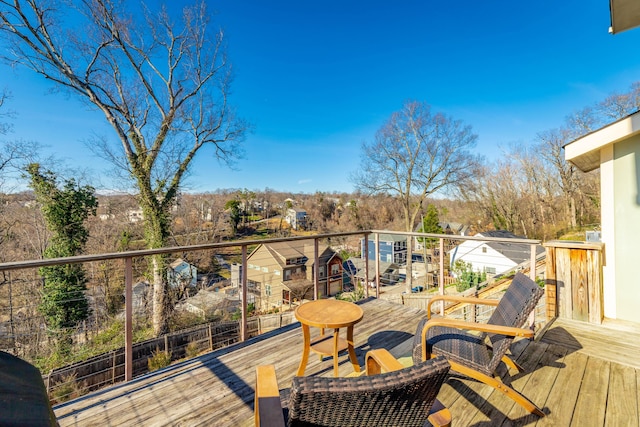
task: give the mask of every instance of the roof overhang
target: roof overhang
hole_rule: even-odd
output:
[[[640,0],[610,0],[610,11],[611,23],[610,32],[614,34],[636,27],[640,25]]]
[[[585,173],[600,167],[600,153],[601,149],[609,145],[628,138],[640,133],[640,112],[637,112],[571,142],[564,146],[565,152],[565,159],[573,164]]]

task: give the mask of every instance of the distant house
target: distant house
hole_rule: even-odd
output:
[[[342,291],[342,260],[338,254],[326,245],[321,245],[318,249],[318,266],[314,261],[314,244],[310,241],[291,241],[259,245],[247,258],[247,289],[249,293],[254,295],[257,309],[265,310],[285,304],[289,305],[303,299],[313,299],[314,282],[316,267],[318,272],[318,297],[330,296]]]
[[[444,234],[456,235],[461,236],[469,236],[471,231],[469,226],[461,223],[453,222],[440,222],[439,225],[443,230]]]
[[[151,285],[147,282],[142,281],[135,283],[132,287],[132,311],[134,317],[139,317],[146,316],[147,314],[151,299]],[[123,298],[125,298],[125,295],[123,291]]]
[[[466,240],[451,250],[449,254],[452,268],[458,260],[460,260],[471,264],[473,271],[484,272],[490,275],[495,275],[504,273],[529,260],[531,255],[529,244],[488,241]],[[497,230],[478,233],[474,237],[482,237],[509,239],[524,238],[504,230]],[[536,249],[536,254],[540,254],[544,252],[544,248],[539,244]]]
[[[439,222],[438,224],[443,231],[441,233],[445,234],[463,236],[469,236],[471,232],[470,227],[464,224],[453,222]],[[414,237],[414,246],[416,251],[424,250],[423,241],[425,240],[418,237]],[[421,232],[422,226],[421,224],[418,224],[415,229],[416,232]]]
[[[303,230],[307,228],[307,213],[304,209],[294,208],[290,208],[286,210],[285,221],[291,225],[292,229],[297,230]]]
[[[127,212],[127,217],[129,222],[134,223],[141,221],[144,219],[143,212],[141,208],[137,208],[139,209],[129,209]]]
[[[180,258],[178,258],[169,265],[167,271],[167,280],[170,287],[175,288],[195,287],[197,284],[197,268]]]
[[[399,264],[405,264],[407,257],[407,237],[402,235],[380,234],[379,237],[379,260],[385,262]],[[364,259],[366,253],[369,260],[375,260],[376,248],[376,243],[374,238],[371,235],[368,240],[368,247],[365,249],[365,239],[361,239],[361,258]]]
[[[239,307],[239,300],[237,296],[231,297],[224,293],[220,292],[214,292],[207,290],[200,290],[197,294],[184,300],[176,305],[176,310],[188,311],[204,319],[208,316],[213,315],[221,315],[234,313]]]

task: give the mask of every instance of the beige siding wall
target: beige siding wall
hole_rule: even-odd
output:
[[[640,291],[638,269],[638,264],[640,260],[640,251],[638,251],[638,236],[640,236],[640,136],[636,136],[620,142],[614,145],[614,207],[615,262],[616,304],[616,318],[640,323]]]

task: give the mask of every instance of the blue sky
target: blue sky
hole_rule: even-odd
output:
[[[347,177],[359,166],[361,141],[371,141],[383,122],[408,99],[428,102],[435,109],[471,125],[479,137],[477,151],[492,160],[501,154],[500,148],[512,143],[529,144],[539,132],[560,126],[567,114],[597,102],[613,91],[622,92],[640,77],[640,28],[615,35],[608,34],[609,12],[608,0],[485,1],[438,2],[426,1],[262,1],[224,0],[207,2],[226,33],[230,58],[235,70],[232,101],[240,115],[254,124],[255,130],[244,143],[245,157],[237,162],[235,171],[219,165],[205,152],[196,160],[186,189],[199,193],[224,188],[272,189],[293,192],[354,191]],[[70,167],[84,168],[99,188],[111,188],[107,165],[87,151],[82,141],[97,133],[115,137],[100,114],[86,111],[78,102],[59,94],[48,94],[49,84],[26,69],[16,73],[1,66],[0,85],[14,93],[10,107],[18,113],[12,137],[43,143]]]

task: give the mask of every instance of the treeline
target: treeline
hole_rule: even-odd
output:
[[[496,228],[506,229],[531,238],[548,239],[555,238],[567,231],[600,223],[600,199],[599,170],[583,173],[564,160],[564,145],[586,134],[635,112],[640,109],[640,82],[634,82],[626,92],[611,94],[601,101],[570,114],[559,127],[542,131],[538,134],[536,139],[527,145],[523,144],[507,147],[498,160],[483,167],[482,172],[474,184],[462,192],[462,198],[475,205],[481,214],[480,220]]]

